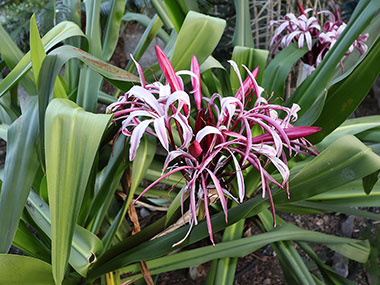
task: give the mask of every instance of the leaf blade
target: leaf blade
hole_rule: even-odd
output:
[[[70,248],[76,222],[79,212],[87,182],[99,143],[104,131],[108,124],[110,119],[110,115],[105,115],[88,113],[69,100],[61,99],[53,99],[46,110],[45,125],[45,142],[46,170],[52,226],[52,253],[53,275],[56,283],[60,284],[64,278],[65,270],[69,258]]]

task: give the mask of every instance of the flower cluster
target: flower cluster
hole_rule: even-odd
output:
[[[302,59],[303,62],[315,68],[319,65],[326,53],[330,50],[346,27],[346,25],[341,19],[337,8],[334,4],[336,16],[331,12],[326,10],[318,12],[310,8],[305,10],[299,3],[299,7],[301,15],[297,17],[291,13],[287,14],[284,18],[276,21],[271,21],[271,26],[278,26],[270,44],[274,52],[280,45],[282,48],[286,47],[293,42],[297,42],[300,49],[306,44],[309,51]],[[345,55],[349,56],[356,48],[362,56],[368,49],[365,43],[368,38],[368,34],[361,34],[353,43]],[[328,19],[323,25],[320,24],[320,20],[318,18],[321,14],[327,15]],[[341,61],[341,66],[343,72],[343,66]],[[312,14],[311,17],[307,15]]]
[[[245,195],[245,187],[243,171],[250,166],[255,167],[261,176],[261,185],[263,197],[268,196],[271,203],[272,212],[274,218],[274,208],[269,183],[285,188],[289,196],[288,181],[289,177],[288,158],[300,153],[317,155],[317,151],[304,137],[319,131],[318,127],[295,127],[291,125],[297,118],[297,112],[300,108],[295,103],[291,108],[270,104],[263,96],[263,90],[256,82],[258,67],[252,72],[244,67],[249,75],[243,83],[235,61],[230,62],[242,85],[234,97],[223,97],[218,94],[202,98],[200,90],[200,70],[197,59],[193,57],[190,71],[175,72],[167,57],[160,48],[156,46],[157,59],[168,85],[157,82],[146,84],[140,65],[136,62],[142,86],[134,86],[115,103],[108,107],[108,112],[114,114],[114,120],[122,120],[122,128],[118,131],[130,138],[129,158],[133,161],[143,133],[147,133],[158,138],[161,144],[168,154],[163,167],[163,175],[144,190],[138,198],[162,180],[174,173],[181,172],[187,181],[182,196],[182,211],[185,198],[189,198],[190,228],[197,224],[200,213],[199,209],[202,208],[207,222],[210,238],[213,244],[212,226],[209,211],[210,198],[216,195],[219,199],[227,221],[227,199],[233,199],[238,202],[243,202]],[[186,91],[181,78],[184,74],[191,77],[192,99]],[[276,181],[266,169],[269,164],[273,165],[281,175],[281,181]],[[230,186],[232,181],[236,181],[238,198],[235,198]],[[255,98],[253,109],[247,109],[247,103]],[[285,113],[282,119],[278,113]]]

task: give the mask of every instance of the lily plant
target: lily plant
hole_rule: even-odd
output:
[[[332,2],[335,12],[335,14],[327,10],[317,11],[311,8],[305,9],[298,3],[300,14],[297,18],[293,13],[286,14],[284,18],[279,20],[271,21],[270,26],[278,26],[270,43],[273,52],[280,47],[285,48],[295,41],[300,49],[306,44],[308,51],[305,56],[302,57],[302,61],[312,67],[311,72],[320,64],[322,60],[335,43],[347,26],[342,20],[337,6]],[[358,35],[358,38],[354,41],[345,54],[346,57],[356,50],[363,56],[368,49],[366,42],[368,38],[368,33]],[[342,69],[342,73],[344,72],[342,60],[339,62]],[[327,20],[323,22],[321,16],[327,16]]]
[[[227,198],[232,199],[239,203],[243,202],[245,197],[245,187],[243,171],[250,167],[256,168],[261,177],[262,197],[269,197],[275,227],[275,211],[270,188],[271,183],[285,189],[289,199],[290,197],[288,182],[289,176],[288,159],[299,153],[317,155],[318,151],[304,138],[319,131],[319,127],[296,127],[291,124],[297,120],[297,112],[301,109],[296,103],[290,108],[269,103],[264,94],[263,89],[256,81],[258,67],[251,72],[247,67],[243,65],[249,76],[243,82],[237,64],[231,60],[230,63],[237,75],[241,85],[234,97],[223,97],[215,92],[210,98],[201,96],[201,84],[200,69],[197,59],[193,56],[190,70],[175,72],[168,58],[160,48],[156,45],[156,55],[167,84],[159,82],[146,83],[141,67],[135,62],[139,74],[141,86],[134,86],[114,103],[107,107],[108,113],[113,113],[114,121],[121,120],[122,126],[118,133],[130,137],[129,157],[131,161],[135,158],[137,148],[144,133],[157,137],[163,148],[168,152],[162,171],[162,176],[145,189],[137,199],[158,183],[176,172],[181,172],[187,181],[181,199],[182,215],[185,196],[190,198],[190,230],[183,240],[174,245],[180,244],[190,232],[193,225],[197,225],[199,213],[204,212],[211,241],[214,245],[209,208],[212,198],[216,194],[224,211],[226,224],[228,222],[227,209]],[[281,176],[281,181],[277,181],[266,169],[271,163]],[[183,74],[191,77],[192,91],[186,92]],[[234,193],[229,184],[236,179],[238,193]],[[255,102],[252,109],[246,108],[251,101]],[[199,211],[202,206],[203,211]]]
[[[226,22],[222,19],[196,12],[195,1],[151,1],[158,15],[147,21],[148,16],[125,12],[125,1],[113,1],[107,19],[100,18],[101,1],[66,1],[73,21],[58,22],[42,39],[34,17],[30,20],[30,52],[23,54],[0,24],[0,53],[9,72],[0,84],[0,137],[8,142],[4,170],[0,174],[0,284],[129,284],[143,278],[147,284],[159,283],[163,273],[211,262],[206,284],[233,284],[240,277],[236,273],[238,258],[250,255],[269,244],[274,251],[262,251],[279,258],[287,284],[347,284],[351,281],[341,276],[314,252],[308,243],[321,243],[353,261],[364,263],[370,274],[379,276],[377,259],[373,257],[378,249],[373,234],[352,239],[300,228],[290,220],[284,222],[275,212],[318,214],[340,213],[380,221],[379,215],[356,207],[373,207],[378,205],[380,185],[377,181],[380,165],[379,116],[346,120],[361,102],[380,72],[380,37],[373,32],[367,42],[357,36],[365,30],[378,31],[380,24],[376,17],[380,8],[380,0],[361,0],[347,26],[339,23],[340,15],[335,13],[323,24],[319,19],[323,14],[301,10],[301,18],[289,17],[274,41],[274,48],[287,33],[289,42],[303,46],[302,50],[293,47],[282,49],[267,66],[268,51],[255,49],[252,44],[248,1],[235,1],[237,26],[230,71],[212,56],[225,30]],[[126,71],[108,63],[115,50],[123,21],[143,20],[147,27],[133,54],[134,58]],[[286,79],[294,64],[308,50],[316,59],[323,45],[327,48],[322,53],[322,62],[310,76],[298,86],[288,99],[284,96]],[[166,54],[156,46],[158,63],[143,71],[138,62],[151,42],[158,36],[164,41]],[[336,68],[350,47],[366,49],[361,43],[368,45],[368,51],[357,62],[345,61],[346,76],[336,76]],[[100,92],[103,79],[125,94],[119,98]],[[140,222],[138,211],[144,206],[152,212]],[[96,114],[98,103],[109,105],[107,114]],[[24,255],[7,254],[12,245],[23,251]],[[81,12],[86,11],[86,34],[82,32]],[[306,25],[302,33],[294,34],[297,21]],[[313,264],[310,268],[298,252],[299,247]],[[21,84],[28,95],[17,96],[17,84]],[[244,235],[251,227],[262,232],[250,236]],[[220,243],[213,234],[217,232],[223,236]],[[181,205],[182,214],[189,225],[182,226]],[[200,241],[210,236],[210,245]],[[342,34],[334,43],[334,32]],[[64,65],[65,76],[59,76]]]

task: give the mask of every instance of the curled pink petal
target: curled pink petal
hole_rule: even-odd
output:
[[[210,134],[214,134],[222,136],[222,134],[219,129],[216,128],[212,126],[206,126],[197,133],[196,137],[196,141],[201,142],[204,137]]]
[[[203,196],[204,202],[205,213],[207,224],[210,239],[213,245],[215,245],[215,243],[213,239],[213,235],[211,221],[208,205],[209,205],[208,198],[208,193],[205,180],[203,175],[202,173],[201,178],[202,183],[204,198]]]
[[[164,148],[168,151],[169,151],[169,144],[167,136],[165,124],[164,119],[164,117],[161,117],[154,120],[154,126],[155,132],[159,140]]]
[[[141,67],[138,63],[134,58],[132,54],[130,54],[130,56],[133,61],[134,62],[139,74],[140,82],[142,87],[145,88],[146,84],[145,86],[145,79],[143,71]]]
[[[256,97],[259,98],[264,90],[263,88],[258,85],[255,78],[257,77],[257,74],[251,73],[248,68],[244,65],[243,66],[243,67],[247,72],[252,83],[252,85],[256,93]],[[258,68],[254,69],[258,71]]]
[[[190,209],[195,226],[196,225],[198,224],[196,210],[196,206],[195,189],[195,183],[196,179],[199,174],[193,177],[193,179],[189,182],[188,186],[188,190],[190,191]]]
[[[186,152],[180,149],[179,149],[172,151],[168,154],[164,163],[163,169],[163,173],[166,171],[168,167],[170,162],[177,158],[181,156],[189,159],[193,161],[196,161],[195,157],[194,157]]]
[[[160,105],[157,100],[152,94],[152,93],[142,87],[138,86],[135,86],[130,89],[129,94],[147,103],[150,107],[154,109],[154,111],[158,113],[159,115],[163,115],[163,109]]]
[[[192,169],[195,167],[187,166],[181,166],[183,167],[179,167],[167,173],[155,181],[151,184],[142,192],[141,193],[135,200],[136,202],[142,196],[149,190],[154,186],[171,175],[177,172],[182,171],[188,169]]]
[[[200,68],[196,57],[194,56],[192,57],[191,66],[191,71],[195,74],[198,79],[197,81],[196,78],[191,77],[192,86],[194,90],[194,97],[196,105],[196,107],[198,111],[201,109],[201,95],[200,76]]]
[[[188,123],[186,117],[180,113],[179,113],[172,117],[180,124],[182,131],[183,144],[182,144],[181,148],[187,147],[190,143],[193,137],[193,133],[191,128]]]
[[[233,60],[230,60],[228,61],[234,70],[239,81],[241,90],[242,90],[241,93],[244,94],[246,93],[244,84],[243,84],[241,76],[239,69],[237,65]],[[242,98],[239,98],[244,105],[244,103],[245,97],[243,96],[240,97]],[[236,98],[236,95],[235,96]]]
[[[240,202],[243,202],[245,193],[244,179],[242,173],[239,162],[237,160],[234,154],[228,149],[227,149],[230,153],[234,163],[236,171],[236,176],[238,185],[238,189]]]
[[[147,120],[140,123],[140,124],[136,126],[132,133],[131,140],[130,144],[131,144],[130,148],[129,159],[131,162],[135,158],[137,149],[138,149],[140,142],[141,138],[149,124],[153,122],[153,120]]]
[[[210,169],[206,168],[205,168],[206,170],[209,174],[213,182],[218,194],[219,198],[221,202],[222,208],[225,214],[225,220],[227,224],[228,222],[227,205],[222,188],[218,179],[216,176]]]
[[[169,96],[165,105],[165,111],[167,115],[168,113],[168,112],[174,102],[178,101],[179,103],[177,111],[177,113],[181,111],[183,105],[186,104],[190,109],[190,101],[189,97],[187,93],[183,91],[176,91]]]

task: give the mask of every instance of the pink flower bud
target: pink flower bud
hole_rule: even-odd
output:
[[[158,45],[155,45],[156,57],[157,55],[158,62],[163,73],[173,92],[174,91],[178,91],[182,90],[181,85],[169,60],[165,53],[162,50]]]
[[[202,154],[203,150],[201,146],[198,141],[194,141],[189,147],[189,151],[192,156],[196,158],[197,158]]]

